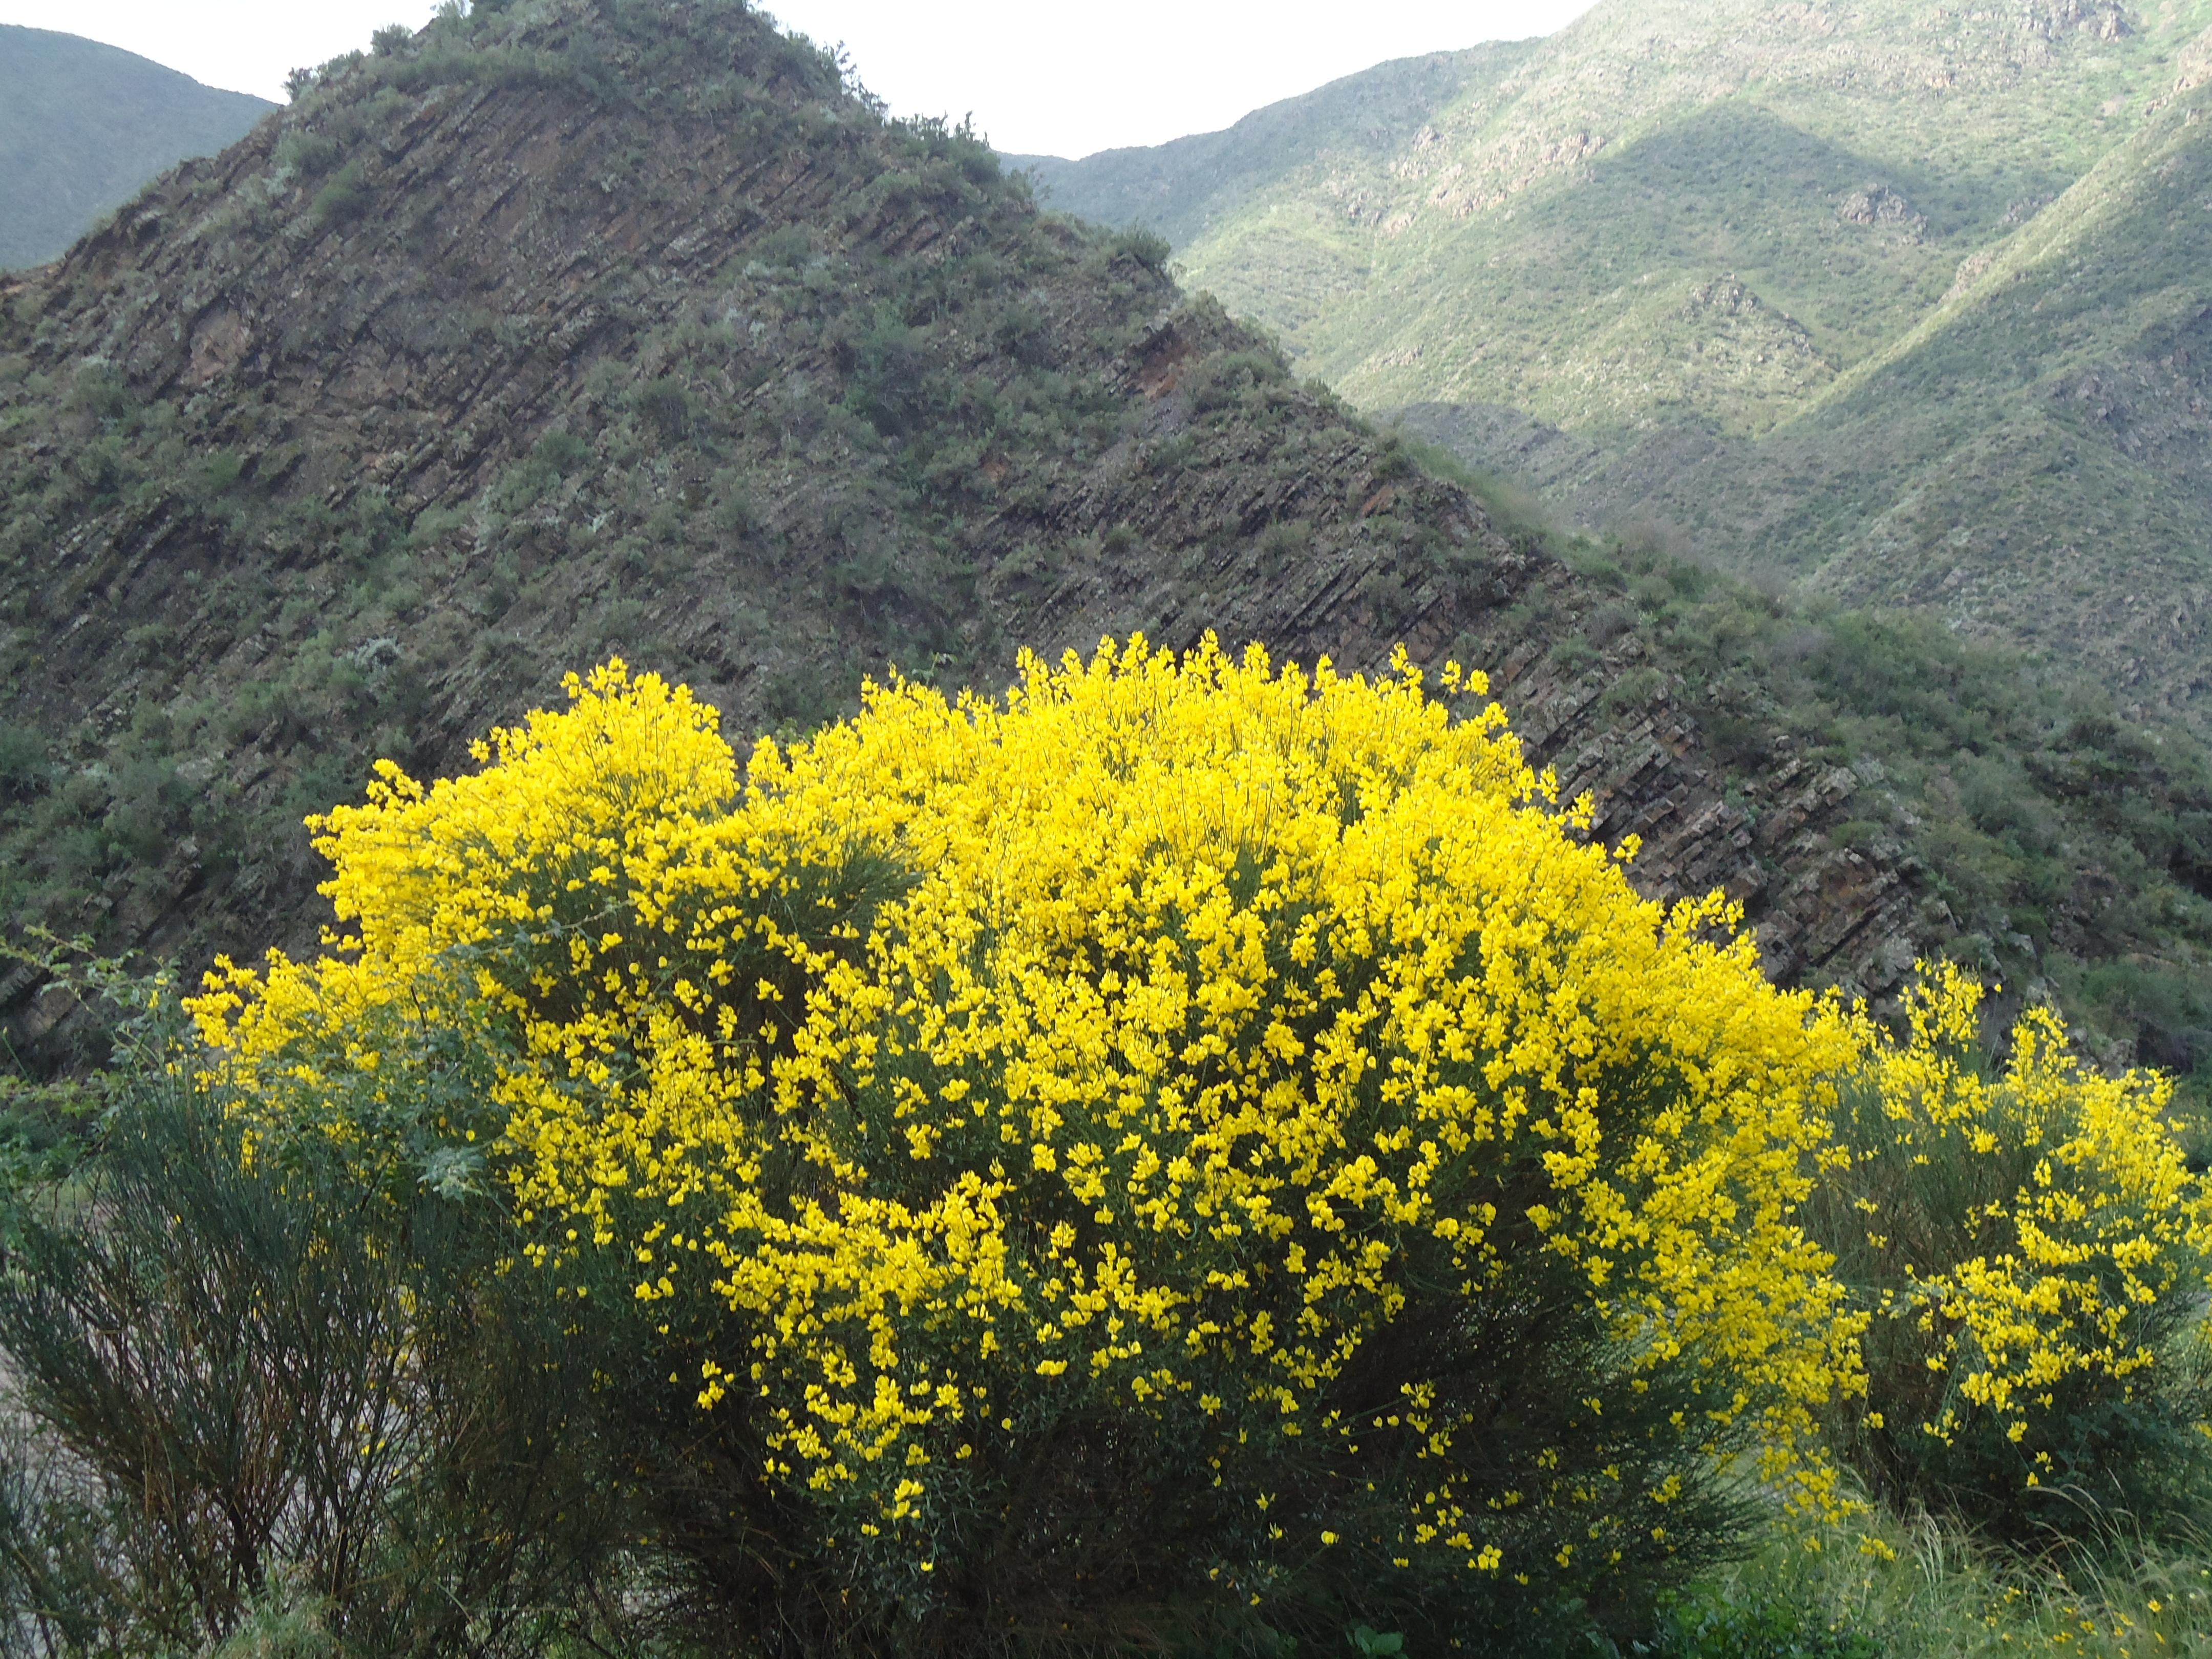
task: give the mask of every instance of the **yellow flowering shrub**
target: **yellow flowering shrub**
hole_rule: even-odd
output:
[[[2050,1008],[2028,1007],[2014,1024],[2002,1069],[1985,1069],[1977,1050],[1984,987],[1954,965],[1929,968],[1906,1000],[1903,1041],[1868,1030],[1863,1062],[1838,1121],[1839,1152],[1815,1213],[1874,1316],[1866,1340],[1871,1387],[1849,1431],[1862,1462],[1895,1496],[1943,1504],[2013,1534],[2093,1519],[2082,1501],[2142,1507],[2145,1484],[2191,1468],[2203,1439],[2205,1403],[2186,1352],[2172,1340],[2199,1322],[2206,1279],[2207,1187],[2189,1170],[2168,1116],[2173,1084],[2157,1073],[2098,1074],[2071,1055],[2063,1022]]]
[[[763,739],[741,771],[708,708],[617,662],[569,684],[570,707],[492,735],[473,774],[422,787],[385,765],[367,801],[317,821],[342,933],[319,959],[224,970],[195,1006],[207,1042],[264,1109],[267,1133],[362,1133],[325,1109],[334,1071],[401,1089],[424,1025],[469,1031],[486,1068],[478,1105],[440,1107],[429,1130],[482,1153],[548,1291],[645,1351],[630,1383],[680,1401],[727,1495],[853,1602],[1084,1630],[1164,1601],[1291,1623],[1389,1607],[1407,1630],[1616,1588],[1714,1544],[1736,1481],[1760,1477],[1803,1505],[1835,1502],[1812,1435],[1856,1358],[1828,1258],[1796,1221],[1854,1030],[1826,1005],[1770,987],[1720,899],[1655,908],[1525,763],[1497,708],[1455,720],[1407,664],[1376,682],[1200,649],[1180,659],[1136,641],[1024,673],[1000,705],[902,684],[869,688],[860,715],[788,749]]]

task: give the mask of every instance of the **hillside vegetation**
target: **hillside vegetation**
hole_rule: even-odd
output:
[[[0,270],[39,264],[58,257],[101,216],[136,195],[149,180],[186,157],[212,154],[238,139],[273,106],[258,97],[212,88],[127,52],[66,34],[0,24]]]
[[[1,906],[10,917],[185,958],[314,939],[320,918],[302,815],[358,790],[380,755],[427,774],[459,763],[469,735],[544,699],[567,667],[617,653],[687,678],[744,733],[813,727],[891,665],[930,684],[1003,687],[1024,645],[1051,653],[1142,630],[1168,645],[1260,639],[1302,659],[1380,665],[1395,645],[1514,664],[1515,706],[1545,708],[1540,752],[1603,799],[1607,835],[1644,834],[1643,879],[1663,894],[1725,886],[1774,922],[1787,971],[1895,981],[1919,927],[1905,873],[1820,836],[1841,810],[1833,787],[1793,808],[1803,844],[1755,851],[1747,817],[1767,786],[1730,787],[1648,674],[1610,702],[1597,695],[1638,664],[1546,655],[1550,631],[1608,596],[1316,387],[1295,382],[1272,347],[1175,289],[1158,238],[1105,234],[1045,213],[966,131],[887,119],[819,53],[732,3],[553,3],[456,15],[337,64],[238,147],[170,175],[56,267],[0,289]],[[52,1040],[57,1003],[27,969],[4,981],[18,1042]]]
[[[988,700],[878,686],[854,717],[740,758],[690,690],[607,663],[436,781],[383,767],[368,799],[315,819],[342,939],[222,970],[179,1006],[175,982],[49,959],[69,984],[125,1011],[94,1134],[1,1170],[0,1340],[22,1431],[0,1440],[0,1614],[35,1659],[134,1651],[236,1654],[913,1659],[1195,1651],[1285,1659],[1295,1651],[1828,1659],[2200,1644],[2212,1619],[2191,1556],[2212,1466],[2201,1332],[2212,1179],[2189,1165],[2167,1076],[2084,1067],[2049,1006],[2023,1012],[1992,1064],[1976,976],[1948,966],[1917,975],[1895,1035],[1856,1005],[1774,987],[1718,896],[1659,907],[1527,763],[1501,708],[1452,718],[1465,678],[1396,661],[1373,678],[1109,642]]]
[[[204,961],[316,937],[318,869],[301,817],[360,788],[380,755],[425,774],[459,764],[467,736],[546,697],[566,667],[616,653],[684,676],[743,732],[810,729],[890,665],[934,684],[1002,688],[1023,645],[1052,653],[1140,631],[1166,645],[1257,639],[1299,660],[1378,666],[1401,640],[1421,662],[1486,665],[1532,755],[1596,800],[1595,833],[1642,840],[1635,878],[1659,897],[1724,890],[1747,905],[1778,977],[1889,992],[1925,951],[1946,947],[2071,1000],[2099,1041],[2191,1070],[2212,1048],[2203,986],[2212,793],[2199,750],[1942,633],[1780,604],[1666,553],[1551,536],[1419,447],[1374,429],[1164,273],[1164,243],[1045,215],[969,134],[885,118],[823,57],[731,5],[603,9],[555,3],[453,19],[338,64],[240,147],[170,176],[58,266],[0,292],[0,905],[13,920]],[[65,1009],[26,970],[4,982],[15,1041],[66,1052]]]
[[[1187,279],[1278,331],[1298,361],[1369,409],[1394,410],[1478,466],[1540,489],[1585,528],[1657,523],[1686,533],[1701,556],[1869,601],[1937,605],[1957,627],[2088,664],[2146,706],[2205,719],[2207,390],[2203,349],[2206,80],[2212,77],[2212,9],[2068,3],[1965,12],[1916,4],[1681,7],[1621,1],[1536,44],[1461,57],[1458,82],[1389,64],[1206,139],[1040,170],[1055,206],[1173,228]],[[1205,145],[1267,132],[1273,167],[1247,154],[1226,190]],[[1146,206],[1128,191],[1133,175],[1152,179]],[[1340,110],[1381,105],[1356,129]]]

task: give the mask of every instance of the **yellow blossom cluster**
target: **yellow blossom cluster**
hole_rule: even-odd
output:
[[[1619,1387],[1563,1406],[1598,1426],[1656,1389],[1680,1403],[1656,1420],[1689,1452],[1746,1442],[1800,1503],[1832,1501],[1832,1478],[1808,1447],[1818,1413],[1853,1376],[1855,1325],[1796,1216],[1859,1034],[1828,1005],[1771,988],[1719,898],[1661,908],[1638,897],[1575,804],[1528,769],[1496,706],[1455,719],[1407,663],[1374,681],[1203,647],[1179,659],[1136,641],[1051,666],[1033,659],[998,704],[902,684],[868,688],[860,715],[787,749],[763,739],[741,771],[708,708],[616,662],[569,684],[570,708],[494,734],[474,773],[422,787],[386,764],[367,802],[316,821],[343,933],[319,959],[223,970],[194,1006],[207,1042],[272,1120],[306,1112],[333,1067],[374,1074],[410,1021],[462,1022],[495,1055],[477,1133],[550,1286],[582,1295],[612,1260],[631,1304],[714,1335],[680,1381],[704,1411],[752,1414],[770,1478],[827,1507],[829,1534],[890,1541],[956,1507],[975,1468],[1018,1464],[1044,1425],[1109,1412],[1164,1428],[1267,1537],[1404,1567],[1419,1557],[1508,1577],[1619,1554],[1614,1498],[1639,1478],[1624,1456],[1593,1471],[1553,1443],[1504,1468],[1500,1389],[1469,1383],[1488,1331],[1590,1315]],[[1339,1477],[1290,1493],[1269,1484],[1261,1446],[1306,1448]],[[1516,1516],[1565,1506],[1578,1518],[1533,1562]],[[1533,1300],[1532,1262],[1566,1288],[1565,1314]],[[1664,1515],[1680,1485],[1670,1474],[1627,1505]],[[1480,699],[1481,678],[1451,669],[1444,690]]]
[[[2056,1012],[2032,1006],[2014,1023],[2002,1071],[1986,1076],[1975,1054],[1984,987],[1954,965],[1927,966],[1905,1002],[1909,1034],[1899,1042],[1868,1032],[1831,1179],[1847,1270],[1866,1279],[1880,1319],[1870,1340],[1902,1350],[1894,1384],[1876,1372],[1875,1428],[1951,1443],[1974,1421],[2001,1426],[2031,1487],[2051,1477],[2054,1413],[2084,1389],[2127,1395],[2150,1382],[2160,1327],[2203,1290],[2212,1212],[2203,1180],[2190,1172],[2168,1118],[2174,1085],[2159,1073],[2100,1074],[2078,1062]]]

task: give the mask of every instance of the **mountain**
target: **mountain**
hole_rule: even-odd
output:
[[[1419,136],[1430,111],[1494,86],[1537,48],[1530,42],[1486,44],[1472,49],[1396,60],[1251,113],[1224,131],[1185,137],[1158,147],[1110,149],[1073,161],[1049,156],[1009,155],[1007,164],[1033,173],[1046,200],[1098,224],[1144,227],[1186,248],[1270,200],[1289,171],[1304,168],[1325,177],[1334,159],[1359,157],[1370,165],[1383,164]],[[1272,283],[1266,301],[1279,302]]]
[[[1595,804],[1595,834],[1641,840],[1634,879],[1659,898],[1723,887],[1745,903],[1778,976],[1884,992],[1923,950],[1952,949],[2075,1000],[2101,1041],[2194,1061],[2212,1050],[2202,966],[2212,951],[2212,771],[2199,750],[2021,675],[2014,659],[1832,605],[1814,616],[1666,554],[1551,535],[1419,442],[1368,423],[1211,302],[1178,291],[1156,235],[1104,232],[1050,213],[968,131],[885,118],[825,55],[728,0],[521,0],[378,36],[222,155],[175,169],[54,266],[0,282],[0,917],[202,966],[214,953],[313,943],[322,915],[302,815],[357,794],[378,755],[423,776],[465,766],[472,737],[558,697],[562,673],[617,653],[697,686],[735,734],[803,731],[852,707],[861,679],[892,665],[948,688],[1003,689],[1023,646],[1053,653],[1137,631],[1179,647],[1204,634],[1374,670],[1404,641],[1418,662],[1486,665],[1533,757]],[[27,966],[0,978],[0,1015],[16,1048],[63,1064],[82,1036]],[[1931,687],[1957,719],[1928,723]]]
[[[2163,704],[2204,720],[2212,702],[2212,129],[2192,101],[2165,112],[2105,157],[2087,176],[2000,246],[1920,324],[1824,390],[1807,410],[1755,441],[1674,432],[1616,456],[1559,441],[1559,429],[1455,405],[1421,405],[1403,413],[1415,428],[1521,476],[1588,522],[1639,517],[1684,527],[1699,544],[1729,548],[1734,557],[1852,600],[1923,606],[1963,630],[2001,635],[2064,661],[2083,648],[2098,671],[2134,702]]]
[[[0,269],[40,264],[58,256],[101,216],[137,193],[150,179],[188,156],[212,154],[234,142],[274,106],[262,99],[210,88],[132,53],[64,33],[0,24]]]
[[[1553,38],[1461,63],[1460,78],[1390,64],[1185,146],[1038,168],[1054,206],[1171,229],[1188,280],[1277,331],[1299,362],[1370,410],[1392,410],[1476,466],[1541,491],[1575,524],[1674,533],[1706,559],[1866,602],[1928,604],[1960,628],[2092,667],[2147,706],[2212,724],[2200,629],[2212,581],[2200,311],[2211,301],[2203,179],[2212,76],[2212,5],[2074,1],[1964,9],[1901,0],[1787,6],[1609,0]],[[1231,188],[1204,148],[1249,130]],[[1138,211],[1127,180],[1151,180]]]

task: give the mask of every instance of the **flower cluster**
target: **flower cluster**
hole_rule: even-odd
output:
[[[1976,1050],[1984,987],[1954,965],[1926,966],[1905,1004],[1909,1031],[1901,1042],[1870,1033],[1841,1120],[1828,1200],[1846,1275],[1861,1280],[1877,1317],[1869,1346],[1889,1358],[1875,1364],[1871,1427],[1908,1449],[2002,1436],[2013,1485],[2033,1488],[2063,1471],[2068,1413],[2091,1401],[2127,1402],[2154,1387],[2159,1340],[2203,1289],[2212,1216],[2203,1181],[2190,1173],[2168,1119],[2173,1084],[2157,1073],[2097,1074],[2073,1057],[2063,1022],[2047,1007],[2029,1007],[2013,1026],[2003,1069],[1986,1075]]]
[[[1258,1595],[1263,1560],[1353,1554],[1381,1571],[1449,1567],[1497,1583],[1664,1546],[1688,1469],[1740,1446],[1802,1503],[1834,1501],[1810,1438],[1819,1412],[1855,1374],[1854,1329],[1821,1251],[1796,1222],[1857,1033],[1827,1005],[1771,988],[1718,898],[1662,909],[1638,897],[1578,809],[1528,769],[1496,707],[1456,720],[1407,664],[1375,682],[1201,648],[1180,659],[1136,641],[1051,668],[1032,659],[1002,704],[872,686],[858,718],[786,749],[763,739],[741,773],[708,708],[617,662],[569,686],[571,707],[495,734],[474,774],[422,787],[386,764],[367,803],[316,821],[343,933],[319,960],[224,969],[195,1006],[205,1037],[280,1129],[313,1110],[319,1078],[390,1065],[410,1021],[464,1023],[496,1056],[479,1116],[441,1127],[480,1142],[552,1291],[582,1297],[620,1264],[624,1300],[691,1344],[672,1383],[757,1425],[766,1477],[816,1507],[824,1539],[933,1566],[931,1539],[1004,1497],[1024,1460],[1101,1420],[1168,1448],[1218,1505],[1228,1577]],[[1542,1353],[1575,1331],[1588,1381],[1565,1387]],[[1479,700],[1481,678],[1450,670],[1443,690]]]

